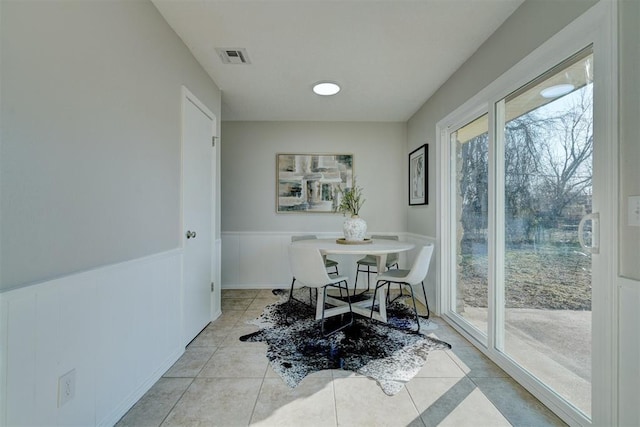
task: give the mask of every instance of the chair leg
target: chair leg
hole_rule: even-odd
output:
[[[418,314],[416,303],[412,286],[410,284],[406,283],[405,284],[409,287],[413,303],[414,312],[416,317],[417,328],[416,333],[420,333],[420,318]]]
[[[289,300],[293,299],[293,296],[294,284],[296,280],[294,276],[291,285],[289,297]]]
[[[321,315],[321,332],[323,336],[327,336],[329,334],[325,334],[324,323],[324,317],[325,309],[324,305],[326,305],[323,303],[323,306],[321,310],[322,314]],[[327,286],[324,286],[323,289],[323,302],[326,300],[326,292]]]
[[[321,331],[322,335],[326,337],[346,328],[350,326],[354,323],[354,317],[352,309],[351,302],[348,290],[348,284],[345,280],[345,285],[347,292],[347,300],[349,307],[350,319],[348,323],[344,324],[333,330],[328,333],[325,332],[325,318],[324,320],[325,308],[323,303],[322,311],[321,318]],[[339,287],[342,296],[342,287],[339,282],[337,285],[328,285],[323,287],[323,301],[327,300],[326,299],[326,295],[327,289],[330,286]]]
[[[392,299],[389,296],[389,303],[392,303],[397,300],[403,296],[403,289],[402,285],[399,285],[399,288],[400,294]],[[389,285],[388,291],[388,295],[390,295],[390,288],[391,282]]]
[[[378,289],[386,284],[390,283],[388,282],[382,281],[378,281],[374,290],[374,293],[372,302],[371,306],[370,319],[373,319],[374,309],[377,295]],[[382,282],[382,285],[380,285],[380,282]]]
[[[429,319],[430,315],[430,311],[427,298],[426,291],[424,286],[424,282],[422,282],[422,288],[424,296],[425,304],[427,312],[426,319]]]
[[[295,277],[293,277],[290,289],[289,297],[289,301],[294,300],[310,306],[313,307],[312,289],[310,287],[309,290],[309,302],[308,304],[303,301],[297,299],[293,297],[294,287],[295,281],[296,281]]]

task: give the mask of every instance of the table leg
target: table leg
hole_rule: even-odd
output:
[[[378,315],[380,320],[386,323],[387,322],[386,305],[386,287],[384,286],[378,289],[378,293],[379,299],[378,303],[379,309]],[[387,254],[381,254],[377,256],[377,270],[378,274],[383,274],[386,270],[386,264]],[[377,280],[376,283],[377,286]]]
[[[386,323],[387,322],[386,303],[386,286],[382,286],[378,291],[379,299],[378,303],[379,305],[379,320]]]
[[[381,274],[385,272],[386,270],[386,264],[387,254],[379,254],[381,255],[377,255],[377,274]]]
[[[321,289],[317,289],[317,293],[316,314],[316,320],[320,320],[322,317],[323,312],[323,308],[325,304],[324,293]]]

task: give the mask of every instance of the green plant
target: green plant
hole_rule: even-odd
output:
[[[357,216],[366,199],[363,198],[363,193],[362,188],[357,185],[355,178],[354,177],[353,187],[345,189],[338,187],[338,190],[341,196],[339,205],[334,210],[343,214],[349,213],[353,216]]]

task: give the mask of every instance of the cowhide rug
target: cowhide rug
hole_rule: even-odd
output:
[[[352,371],[376,380],[386,395],[393,395],[399,392],[405,384],[415,376],[426,362],[429,351],[452,348],[449,344],[422,334],[438,327],[428,320],[421,319],[421,335],[410,331],[415,329],[415,317],[411,308],[401,302],[395,302],[387,306],[388,324],[374,321],[355,315],[354,325],[328,337],[322,337],[319,321],[315,321],[315,309],[307,304],[296,300],[288,301],[288,291],[273,291],[283,296],[279,302],[266,306],[263,313],[256,319],[249,322],[258,326],[260,331],[241,337],[241,341],[267,343],[267,356],[272,367],[290,387],[294,388],[310,373],[327,369],[340,369]],[[296,298],[308,300],[308,289],[296,292]],[[342,321],[339,315],[329,321]]]

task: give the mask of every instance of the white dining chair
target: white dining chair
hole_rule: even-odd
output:
[[[293,275],[302,285],[322,291],[317,293],[316,314],[316,320],[321,320],[321,331],[324,337],[339,331],[353,324],[354,319],[349,292],[347,278],[342,276],[332,277],[327,272],[322,254],[317,248],[303,246],[289,245],[289,253],[290,267]],[[341,298],[344,298],[342,290],[346,290],[346,304],[326,309],[327,291],[327,287],[334,287],[339,289]],[[327,318],[345,314],[349,312],[349,321],[328,332],[325,331],[325,321]]]
[[[324,263],[327,270],[332,269],[334,270],[329,273],[332,274],[339,275],[338,266],[338,262],[334,260],[329,259],[325,256],[323,256]],[[313,235],[295,235],[291,237],[291,242],[306,240],[317,239],[317,236]],[[295,299],[293,296],[294,286],[296,279],[295,274],[292,279],[290,290],[289,299]],[[311,293],[311,288],[309,291],[309,297],[310,304],[312,300]],[[299,300],[298,300],[300,302],[304,302]]]
[[[402,293],[403,286],[408,288],[412,297],[414,312],[416,317],[417,327],[416,333],[420,331],[420,317],[418,313],[413,290],[413,285],[421,284],[424,296],[427,314],[424,318],[429,318],[430,313],[425,289],[424,282],[429,270],[430,262],[434,249],[434,244],[427,244],[421,248],[414,261],[410,270],[402,269],[393,269],[380,274],[376,278],[376,287],[374,293],[374,302],[376,299],[378,289],[387,285],[389,292],[391,284],[398,284]],[[371,311],[371,319],[373,316],[373,305]]]
[[[357,261],[357,269],[355,281],[355,288],[357,288],[358,280],[358,276],[360,272],[367,273],[367,290],[370,290],[370,275],[380,273],[377,270],[377,257],[371,255],[367,255]],[[392,253],[387,256],[386,263],[386,270],[394,267],[398,268],[398,253]],[[372,235],[371,237],[373,241],[380,239],[393,240],[398,241],[399,237],[396,235]]]

